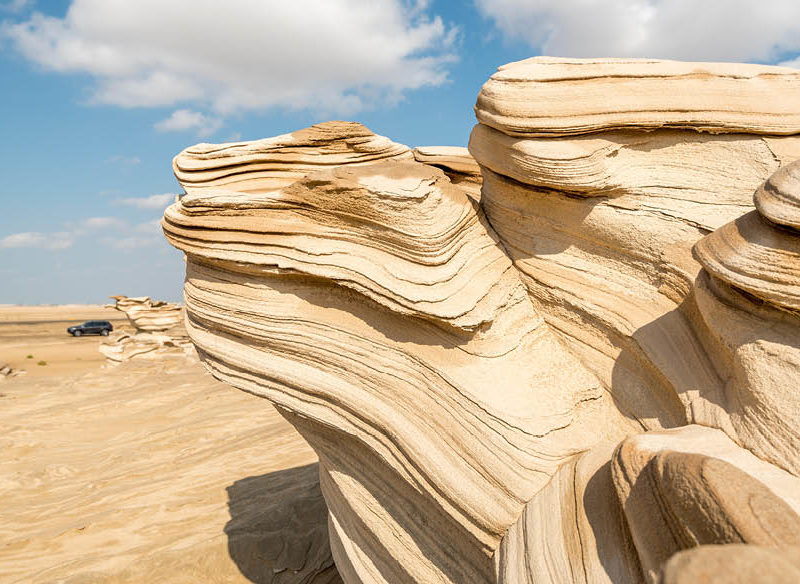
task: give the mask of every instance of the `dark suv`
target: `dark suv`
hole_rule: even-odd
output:
[[[109,321],[88,321],[80,325],[72,326],[67,329],[68,333],[76,337],[84,335],[95,334],[106,336],[114,329]]]

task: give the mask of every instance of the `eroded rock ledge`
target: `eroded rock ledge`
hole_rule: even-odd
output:
[[[469,150],[440,147],[407,148],[352,122],[333,122],[258,142],[194,146],[175,157],[174,168],[187,193],[166,211],[163,224],[168,240],[187,254],[186,330],[211,373],[230,384],[271,400],[317,451],[334,558],[344,582],[657,582],[687,582],[705,570],[705,558],[730,576],[729,557],[775,558],[776,574],[791,578],[800,544],[800,400],[795,390],[800,374],[798,166],[788,164],[800,155],[800,72],[759,66],[539,58],[503,67],[481,91]],[[693,110],[680,100],[693,94]]]

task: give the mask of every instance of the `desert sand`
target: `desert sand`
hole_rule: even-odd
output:
[[[195,359],[171,358],[127,362],[110,368],[98,349],[100,337],[73,338],[64,331],[72,320],[107,319],[124,328],[126,319],[122,313],[96,306],[4,307],[0,307],[0,360],[29,373],[0,382],[0,536],[0,582],[34,583],[39,582],[337,582],[327,540],[327,512],[318,485],[316,456],[296,432],[268,403],[215,381]]]

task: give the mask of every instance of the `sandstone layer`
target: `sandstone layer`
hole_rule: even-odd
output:
[[[613,129],[647,129],[676,127],[715,133],[747,133],[788,135],[800,133],[800,114],[796,108],[800,96],[800,72],[793,68],[734,63],[698,63],[644,59],[570,59],[546,57],[536,57],[502,66],[481,89],[475,109],[478,121],[509,135],[528,137],[583,133]]]
[[[233,145],[191,147],[177,156],[173,167],[187,194],[165,211],[163,225],[168,241],[187,254],[186,329],[207,368],[219,379],[272,401],[318,453],[334,559],[344,582],[521,582],[654,583],[661,577],[683,583],[701,570],[698,557],[723,558],[729,546],[746,546],[745,557],[781,557],[780,577],[790,577],[800,521],[800,402],[794,389],[800,376],[800,318],[798,307],[797,171],[791,161],[800,157],[800,73],[787,69],[751,65],[537,58],[503,67],[480,91],[469,151],[439,147],[408,149],[353,123],[331,122],[276,138]]]

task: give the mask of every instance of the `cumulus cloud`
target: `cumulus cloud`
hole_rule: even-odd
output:
[[[210,117],[198,112],[187,109],[180,109],[175,111],[167,118],[156,123],[154,126],[156,130],[164,132],[169,131],[180,131],[195,130],[198,137],[205,137],[213,134],[221,127],[222,121],[218,118]]]
[[[0,238],[0,249],[25,248],[33,248],[55,250],[65,249],[72,246],[75,238],[73,233],[67,232],[45,233],[37,232],[21,232]]]
[[[122,219],[114,217],[90,217],[77,222],[65,223],[65,230],[51,233],[39,232],[22,232],[0,237],[0,249],[39,249],[55,251],[70,248],[79,240],[92,240],[120,250],[129,250],[158,245],[165,242],[160,225],[160,217],[143,222],[132,224]],[[135,206],[150,209],[162,209],[166,204],[174,199],[174,193],[129,200],[138,202]]]
[[[543,54],[574,57],[613,56],[669,58],[687,60],[775,62],[800,51],[800,3],[796,0],[702,0],[475,0],[480,11],[492,20],[501,31],[510,38],[524,41]]]
[[[144,197],[123,198],[118,200],[119,203],[124,205],[136,207],[142,209],[163,209],[175,200],[176,195],[172,193],[166,193],[162,194],[155,194],[150,196]]]
[[[212,114],[210,118],[190,109],[180,109],[158,125],[162,130],[191,129],[210,132],[214,118],[241,111],[280,107],[347,115],[362,109],[401,99],[405,91],[445,83],[459,30],[430,15],[425,1],[395,0],[301,0],[295,1],[233,0],[223,3],[193,0],[74,0],[63,19],[35,13],[27,20],[5,27],[5,34],[24,57],[54,72],[88,74],[95,80],[92,95],[95,102],[128,107],[193,105]]]
[[[135,236],[126,237],[117,239],[107,238],[104,241],[113,248],[121,250],[128,250],[139,249],[147,247],[151,247],[159,244],[163,241],[158,237]]]

